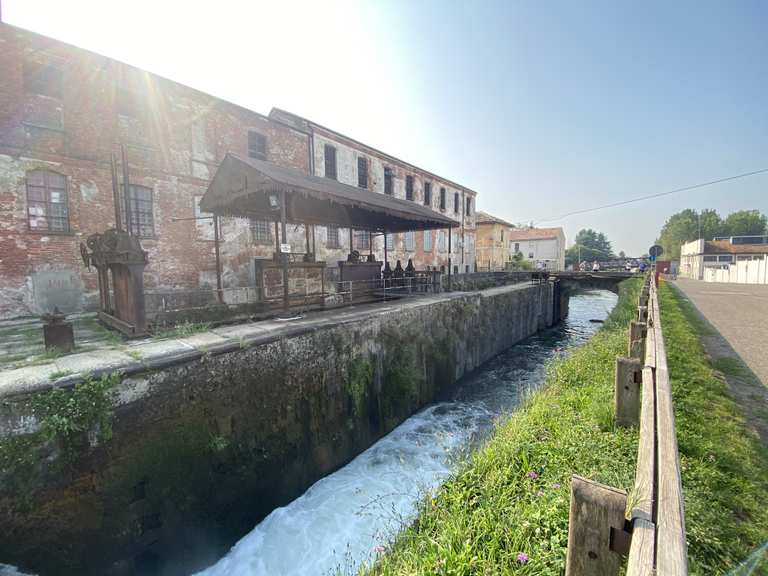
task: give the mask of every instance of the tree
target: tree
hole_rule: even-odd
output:
[[[766,233],[766,217],[756,210],[745,210],[732,213],[724,221],[715,210],[707,209],[697,212],[691,209],[686,209],[671,216],[664,225],[656,242],[664,248],[664,259],[679,259],[681,245],[699,238],[710,240],[717,236],[760,235]]]
[[[580,256],[581,261],[606,260],[614,257],[611,244],[603,232],[599,233],[591,229],[582,229],[576,236],[574,246],[566,250],[566,265],[578,265]]]
[[[768,230],[768,218],[757,210],[741,210],[728,215],[724,221],[724,226],[727,231],[727,235],[732,236],[764,235]]]
[[[626,257],[626,255],[624,251],[623,250],[619,252],[618,257],[621,259],[625,259]]]

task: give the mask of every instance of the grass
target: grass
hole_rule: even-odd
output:
[[[615,357],[626,353],[628,323],[634,315],[639,283],[633,280],[622,284],[619,302],[602,329],[585,345],[550,366],[546,385],[512,416],[500,422],[490,440],[436,493],[422,501],[417,519],[402,532],[368,572],[375,575],[439,574],[444,575],[561,575],[564,569],[567,540],[570,476],[578,474],[631,492],[634,476],[638,432],[613,428],[613,376]],[[726,574],[768,538],[768,456],[746,428],[720,377],[707,360],[698,338],[705,328],[692,307],[664,286],[662,290],[662,312],[675,405],[686,505],[686,520],[691,574]],[[524,553],[529,559],[523,563],[517,558]],[[766,574],[766,568],[759,568],[755,574]]]

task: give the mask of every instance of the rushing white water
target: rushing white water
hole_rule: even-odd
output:
[[[427,492],[435,490],[454,468],[456,460],[485,437],[498,416],[511,412],[525,394],[543,382],[546,362],[549,358],[585,341],[599,327],[589,319],[604,319],[617,299],[611,293],[593,292],[571,298],[569,318],[558,328],[530,338],[507,351],[461,381],[449,397],[420,411],[340,470],[318,481],[301,496],[286,506],[275,510],[235,545],[227,555],[198,575],[205,576],[320,576],[328,574],[351,574],[363,563],[371,560],[413,516],[418,502]]]

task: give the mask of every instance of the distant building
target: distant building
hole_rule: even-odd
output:
[[[565,248],[566,240],[563,229],[559,227],[553,228],[516,228],[510,231],[508,240],[511,254],[514,258],[514,254],[520,253],[524,259],[532,263],[534,267],[557,271],[565,269]]]
[[[735,237],[716,237],[710,241],[702,239],[692,241],[682,245],[679,272],[680,276],[693,279],[710,281],[748,283],[768,283],[766,267],[768,263],[768,236],[737,236]]]
[[[501,270],[505,268],[507,262],[511,261],[513,254],[510,249],[510,231],[514,228],[513,224],[482,211],[478,211],[475,219],[476,233],[476,258],[478,270]]]

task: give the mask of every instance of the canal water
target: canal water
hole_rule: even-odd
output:
[[[217,563],[198,574],[204,576],[316,576],[353,574],[362,563],[370,562],[397,533],[413,519],[418,502],[428,493],[435,491],[466,455],[489,435],[496,418],[513,411],[524,398],[544,382],[547,361],[585,342],[600,326],[590,320],[604,320],[616,302],[616,295],[600,291],[579,294],[571,297],[569,318],[557,327],[532,337],[506,351],[460,381],[450,394],[418,412],[343,468],[315,483],[301,496],[286,506],[276,509],[245,536]]]

